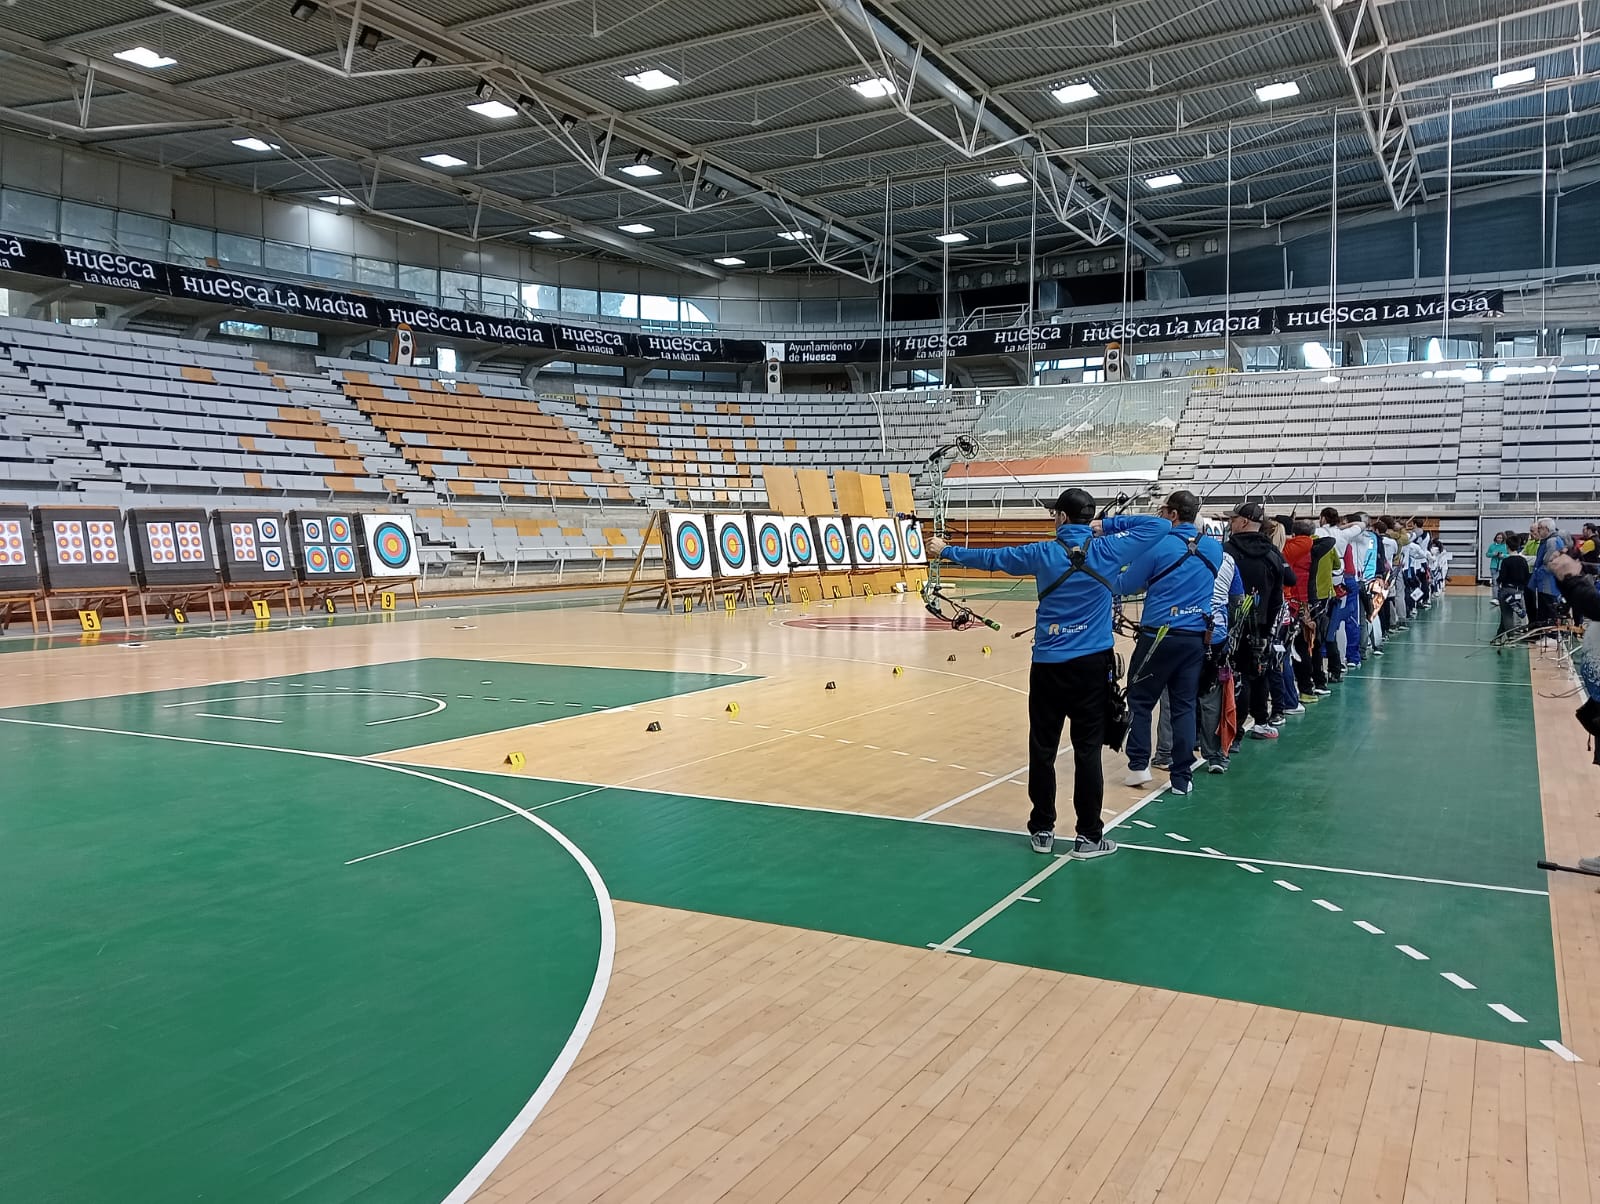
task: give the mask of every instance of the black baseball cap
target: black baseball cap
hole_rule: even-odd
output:
[[[1240,517],[1254,523],[1262,523],[1265,519],[1265,508],[1262,502],[1243,501],[1236,506],[1232,512],[1232,517]]]
[[[1061,493],[1055,501],[1042,503],[1046,508],[1067,516],[1068,520],[1076,524],[1089,523],[1093,518],[1097,507],[1093,496],[1086,491],[1078,488],[1069,488]]]

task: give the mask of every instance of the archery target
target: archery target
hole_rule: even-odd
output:
[[[131,584],[121,510],[108,507],[75,507],[46,506],[36,509],[35,515],[44,561],[42,566],[47,585],[54,590],[101,587],[126,588]]]
[[[353,549],[346,546],[335,546],[332,550],[334,569],[338,571],[348,572],[354,568],[355,560]]]
[[[858,571],[878,568],[883,562],[878,549],[876,525],[874,519],[846,517],[844,521],[852,566]]]
[[[369,577],[416,577],[419,573],[419,560],[412,518],[409,514],[362,514],[360,518],[364,551]],[[337,545],[332,550],[335,571],[345,571],[344,559],[347,555],[354,564],[352,549]],[[330,537],[337,536],[341,519],[333,518],[328,523]]]
[[[818,567],[816,539],[809,519],[801,517],[785,517],[778,520],[783,526],[789,567],[793,571],[815,571]]]
[[[901,545],[904,556],[904,562],[908,565],[919,565],[928,563],[920,522],[914,519],[900,519]]]
[[[823,571],[847,571],[851,569],[852,563],[844,519],[836,516],[818,516],[813,519],[818,560]]]
[[[675,580],[709,580],[712,575],[711,557],[707,535],[707,518],[696,514],[668,513],[665,517],[667,537],[665,547],[668,577]]]
[[[707,529],[711,536],[714,574],[719,577],[746,577],[754,573],[748,523],[744,514],[714,514],[707,516]]]
[[[33,546],[32,517],[25,506],[9,505],[0,507],[0,591],[38,590],[40,583],[40,572]]]
[[[338,544],[347,544],[351,542],[351,527],[347,519],[340,517],[333,517],[327,521],[328,538],[331,543]]]
[[[753,514],[748,517],[754,569],[759,576],[785,576],[789,571],[787,551],[784,534],[784,520],[775,515],[765,514]]]
[[[887,566],[900,565],[903,560],[900,532],[898,524],[895,520],[887,518],[877,518],[870,520],[874,528],[880,563]]]
[[[366,567],[358,554],[352,554],[348,558],[336,556],[336,547],[354,548],[352,544],[337,544],[331,540],[336,531],[342,531],[349,537],[357,528],[357,518],[351,513],[317,513],[306,511],[292,511],[287,517],[300,579],[306,581],[356,580],[362,578]],[[376,575],[394,576],[403,575],[386,569]],[[387,521],[397,516],[382,515],[377,517]],[[371,548],[369,543],[362,550],[370,556]],[[409,517],[405,530],[409,533]]]
[[[217,511],[214,516],[215,544],[224,578],[231,583],[278,582],[290,577],[290,562],[283,519],[280,515],[255,511]]]
[[[134,568],[141,585],[148,589],[170,586],[212,584],[219,576],[204,534],[204,511],[171,509],[134,509],[127,514],[129,542]]]

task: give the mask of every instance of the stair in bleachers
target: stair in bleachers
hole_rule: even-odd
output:
[[[1593,499],[1600,462],[1600,440],[1596,432],[1595,407],[1600,404],[1600,387],[1588,371],[1559,371],[1506,381],[1502,416],[1501,465],[1498,494],[1503,500],[1541,502],[1546,499]]]

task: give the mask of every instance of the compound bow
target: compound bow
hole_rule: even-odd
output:
[[[1000,625],[986,616],[980,616],[963,600],[953,599],[943,592],[941,577],[941,557],[931,555],[928,559],[928,571],[921,598],[928,613],[960,632],[981,625],[995,631],[1001,630]],[[958,436],[954,441],[935,450],[928,458],[925,465],[936,472],[931,498],[933,536],[943,540],[947,533],[947,471],[958,460],[974,460],[979,454],[979,445],[971,436]]]

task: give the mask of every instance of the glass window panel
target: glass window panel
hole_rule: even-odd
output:
[[[678,298],[657,295],[641,295],[639,299],[639,318],[648,321],[677,323],[678,319]]]
[[[118,214],[117,227],[117,240],[119,248],[124,252],[162,257],[167,251],[167,223],[163,220],[142,215],[123,212]]]
[[[715,321],[717,310],[717,302],[710,298],[701,298],[693,299],[683,298],[680,307],[680,320],[687,324],[709,324]]]
[[[60,217],[61,235],[64,240],[100,248],[111,248],[115,243],[115,211],[107,208],[67,201],[62,203]]]
[[[265,245],[265,266],[273,271],[305,275],[307,271],[307,248],[269,241]]]
[[[440,288],[441,304],[449,308],[460,309],[464,308],[477,309],[481,304],[481,286],[479,277],[475,274],[441,271],[440,276]]]
[[[355,281],[365,286],[383,288],[394,288],[396,283],[397,265],[391,261],[357,257],[355,261]]]
[[[219,232],[217,236],[217,257],[222,264],[227,264],[258,267],[262,265],[262,243],[259,239]]]
[[[181,262],[203,264],[207,259],[215,258],[216,240],[214,231],[174,224],[169,228],[169,252]]]
[[[332,252],[310,249],[308,260],[310,274],[325,279],[347,281],[354,279],[354,256]]]
[[[594,315],[598,313],[598,294],[596,290],[563,288],[560,291],[560,303],[559,307],[562,312]]]
[[[26,235],[41,235],[54,238],[57,234],[58,204],[56,200],[31,193],[6,188],[0,201],[0,217],[6,230]]]
[[[398,279],[398,287],[430,303],[436,303],[438,298],[439,275],[437,269],[405,264],[399,266]]]
[[[521,296],[523,305],[530,309],[554,312],[560,309],[558,288],[553,285],[532,283],[521,285]]]
[[[600,314],[608,317],[635,319],[639,317],[639,298],[637,294],[603,291],[600,294]]]

